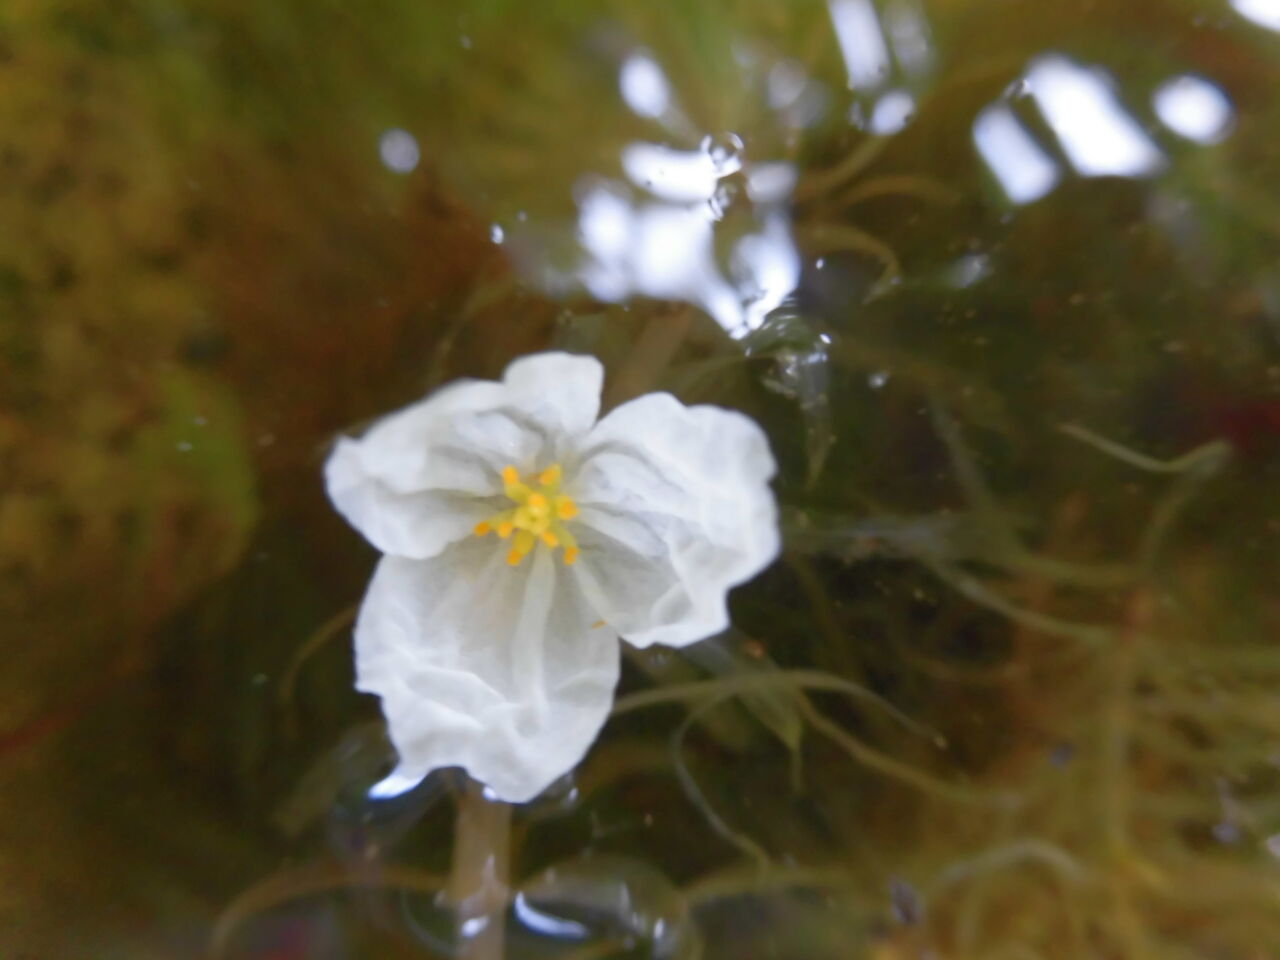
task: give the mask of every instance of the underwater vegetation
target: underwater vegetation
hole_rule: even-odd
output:
[[[1280,22],[1262,1],[1139,0],[1065,6],[1006,0],[666,3],[163,0],[32,0],[0,10],[0,644],[0,953],[31,958],[867,958],[871,960],[1254,960],[1280,955],[1280,514],[1280,193]],[[334,440],[460,376],[495,378],[513,358],[549,348],[593,355],[606,366],[605,411],[652,390],[746,412],[766,433],[779,465],[780,559],[730,596],[730,629],[693,646],[628,651],[611,715],[586,759],[530,804],[494,805],[452,770],[392,799],[368,796],[396,762],[377,703],[354,691],[350,628],[376,559],[330,511],[320,473]],[[480,874],[496,878],[482,903],[466,901]]]

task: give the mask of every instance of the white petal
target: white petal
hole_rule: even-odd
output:
[[[594,357],[555,352],[529,355],[513,361],[506,370],[503,382],[510,396],[510,403],[554,434],[575,437],[588,431],[598,418],[604,367]]]
[[[650,394],[624,404],[605,417],[586,439],[582,467],[571,490],[583,510],[574,528],[583,552],[575,570],[591,603],[616,631],[634,645],[684,645],[712,635],[728,626],[727,591],[753,576],[774,559],[779,548],[776,504],[768,483],[776,468],[765,436],[756,423],[742,414],[710,406],[686,407],[669,394]]]
[[[326,487],[331,500],[348,521],[383,553],[421,559],[434,556],[451,543],[467,535],[478,521],[502,508],[500,471],[509,463],[526,472],[561,460],[598,415],[602,370],[595,358],[548,352],[516,360],[508,368],[502,382],[466,381],[448,386],[376,423],[361,439],[339,439],[325,466]]]
[[[357,688],[379,695],[400,760],[395,777],[411,778],[440,767],[462,766],[506,801],[526,801],[577,764],[596,737],[610,710],[620,660],[615,631],[594,625],[598,616],[588,607],[577,584],[541,546],[515,569],[506,564],[506,544],[491,537],[458,542],[437,557],[419,561],[387,556],[379,563],[356,624]]]
[[[498,510],[498,483],[493,470],[475,465],[476,477],[457,481],[455,489],[428,486],[430,473],[440,471],[443,457],[431,457],[433,470],[422,464],[418,470],[423,487],[400,493],[394,483],[408,472],[379,457],[380,451],[392,449],[384,435],[371,433],[360,441],[340,437],[325,466],[327,493],[339,511],[360,533],[383,553],[420,558],[431,556],[470,533],[476,523]],[[393,426],[384,421],[374,431]]]

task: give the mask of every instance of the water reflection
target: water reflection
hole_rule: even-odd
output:
[[[977,149],[1010,201],[1019,205],[1031,203],[1049,193],[1060,179],[1058,166],[1048,153],[1037,144],[1008,106],[1000,104],[988,107],[980,113],[974,123],[973,136]]]
[[[635,53],[628,57],[620,70],[619,85],[624,100],[631,110],[639,116],[657,119],[663,116],[669,108],[671,97],[670,86],[660,67],[651,57],[644,53]]]
[[[785,129],[797,130],[813,126],[824,114],[828,105],[828,95],[821,85],[811,80],[803,64],[794,60],[781,60],[769,70],[766,82],[767,103]]]
[[[871,0],[831,0],[829,8],[832,21],[848,73],[849,87],[856,90],[872,90],[880,86],[889,75],[890,55],[875,7]]]
[[[614,948],[607,955],[639,948],[642,955],[659,960],[688,960],[701,954],[701,941],[684,897],[669,879],[646,862],[607,854],[572,859],[556,864],[530,879],[512,901],[514,917],[525,930],[538,936],[572,942],[595,941],[604,948]]]
[[[699,306],[735,338],[750,332],[795,289],[800,273],[800,258],[791,233],[788,205],[796,180],[795,168],[787,161],[750,161],[742,138],[733,132],[703,136],[696,149],[681,149],[662,142],[634,141],[621,148],[619,160],[625,180],[588,174],[577,185],[578,239],[585,256],[575,276],[597,299],[619,303],[634,295],[681,301]],[[619,88],[624,102],[638,116],[657,119],[671,129],[685,124],[663,71],[646,53],[632,53],[619,70]],[[780,74],[776,68],[769,73],[769,102],[789,112],[802,97],[808,82],[790,63]]]
[[[1153,104],[1156,114],[1169,129],[1183,138],[1205,145],[1217,143],[1225,138],[1233,121],[1234,111],[1229,100],[1220,88],[1205,79],[1189,74],[1172,79],[1159,88],[1154,95]]]
[[[584,290],[600,302],[625,303],[636,297],[682,302],[700,308],[736,340],[752,332],[791,297],[800,282],[802,260],[792,222],[803,132],[827,121],[845,122],[875,137],[890,137],[905,129],[916,115],[936,60],[929,23],[916,0],[829,0],[814,31],[835,57],[825,64],[815,61],[812,48],[803,60],[761,44],[734,42],[726,64],[734,89],[742,91],[726,128],[712,128],[704,112],[707,90],[689,89],[647,45],[611,46],[620,107],[613,117],[628,134],[605,153],[617,159],[579,173],[571,188],[575,208],[572,238],[546,222],[526,230],[507,223],[492,239],[510,245],[512,258],[554,296]],[[890,261],[883,244],[872,239],[854,243]],[[847,79],[843,92],[837,79],[842,69]]]
[[[918,4],[911,0],[892,0],[885,7],[883,18],[884,28],[890,40],[897,61],[908,74],[923,75],[931,69],[934,61],[932,41],[928,21]]]
[[[713,144],[709,138],[698,151],[680,151],[652,143],[633,143],[623,149],[621,158],[624,171],[632,182],[645,188],[656,197],[674,203],[695,203],[711,199],[721,179],[732,175],[742,169],[742,140],[730,133],[725,144]]]
[[[402,129],[392,128],[383,133],[379,140],[379,154],[384,165],[393,172],[404,174],[412,172],[418,165],[420,158],[420,148],[415,138],[408,132]]]
[[[914,113],[916,106],[914,98],[910,93],[904,90],[892,90],[879,99],[873,109],[868,125],[869,132],[881,136],[887,136],[899,132],[906,127]]]
[[[829,0],[829,12],[846,70],[850,90],[876,96],[874,103],[854,102],[848,118],[856,126],[876,135],[889,136],[904,129],[916,110],[916,96],[906,88],[930,71],[933,60],[928,23],[921,10],[909,0],[900,0],[886,5],[882,14],[871,0]],[[895,60],[900,68],[903,82],[889,88]]]
[[[979,112],[972,129],[975,148],[1012,204],[1031,204],[1048,193],[1061,181],[1063,163],[1081,177],[1113,176],[1135,178],[1151,176],[1168,168],[1167,156],[1116,94],[1111,76],[1101,68],[1078,64],[1060,54],[1047,54],[1033,60],[1023,77],[1011,86],[1002,99]],[[1233,105],[1217,84],[1187,73],[1167,81],[1154,92],[1152,104],[1156,116],[1173,134],[1202,145],[1216,144],[1226,137],[1234,120]],[[1019,101],[1030,98],[1056,142],[1056,150],[1039,142],[1019,112]]]
[[[591,936],[590,928],[583,924],[538,909],[530,903],[525,893],[516,893],[513,902],[513,907],[516,917],[523,926],[534,932],[558,939],[585,940]]]
[[[1164,164],[1163,155],[1117,98],[1105,73],[1095,69],[1079,66],[1063,57],[1049,55],[1034,62],[1027,73],[1028,88],[1075,170],[1083,176],[1116,176],[1139,177],[1155,172]]]
[[[634,200],[611,181],[588,187],[580,198],[580,240],[589,257],[578,275],[596,298],[619,303],[634,294],[687,302],[702,308],[733,336],[740,337],[759,326],[767,314],[781,304],[797,283],[800,265],[785,210],[766,210],[759,219],[759,229],[742,233],[731,246],[729,276],[721,268],[716,255],[714,225],[725,217],[723,201],[712,189],[696,203],[652,203]]]
[[[1280,0],[1231,0],[1231,4],[1237,13],[1258,25],[1268,29],[1280,32]]]

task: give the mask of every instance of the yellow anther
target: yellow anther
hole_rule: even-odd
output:
[[[515,538],[507,557],[507,562],[514,567],[541,542],[553,550],[563,546],[563,561],[569,566],[577,560],[579,553],[576,540],[562,522],[578,515],[578,507],[571,498],[560,493],[563,470],[559,464],[553,464],[536,474],[537,488],[521,480],[519,469],[512,465],[504,467],[501,473],[504,494],[513,503],[509,509],[497,513],[473,527],[475,535],[483,536],[494,530],[502,539]]]
[[[527,530],[521,529],[516,532],[512,548],[509,553],[507,559],[508,564],[515,565],[532,550],[536,543],[534,535]]]

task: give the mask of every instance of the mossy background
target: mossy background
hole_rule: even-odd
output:
[[[450,857],[454,782],[446,775],[399,803],[374,808],[360,798],[388,760],[375,704],[352,692],[348,625],[375,556],[325,503],[319,473],[329,440],[457,375],[495,376],[510,358],[551,344],[598,354],[623,383],[745,409],[762,422],[779,454],[787,552],[734,597],[734,631],[686,651],[629,660],[617,716],[579,772],[515,818],[512,875],[527,904],[580,926],[576,941],[541,936],[513,911],[510,957],[1024,959],[1280,957],[1280,283],[1280,39],[1209,0],[1046,4],[1029,0],[934,0],[916,7],[928,22],[932,68],[907,78],[919,106],[907,129],[872,148],[857,127],[825,3],[196,0],[15,0],[0,10],[0,779],[0,954],[22,958],[314,958],[447,956],[449,923],[432,892]],[[524,278],[520,245],[491,243],[492,224],[560,244],[580,176],[615,173],[621,144],[658,135],[618,100],[618,57],[637,48],[654,56],[699,131],[737,133],[754,156],[795,162],[803,175],[792,216],[807,259],[795,299],[743,344],[685,305],[550,297]],[[1170,163],[1148,180],[1066,178],[1047,198],[1021,209],[1007,206],[972,148],[973,118],[1051,50],[1104,68]],[[1210,78],[1234,103],[1235,125],[1221,145],[1191,146],[1155,124],[1151,91],[1184,71]],[[781,59],[797,60],[831,97],[812,127],[785,131],[764,105],[762,78]],[[381,164],[378,139],[391,126],[414,134],[423,158],[407,176]],[[960,257],[985,266],[978,283],[952,282]],[[868,158],[841,180],[827,174],[859,150]]]

